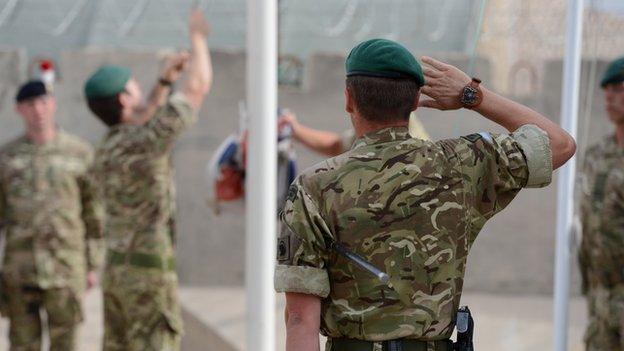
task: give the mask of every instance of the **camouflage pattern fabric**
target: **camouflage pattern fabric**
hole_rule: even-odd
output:
[[[620,286],[615,288],[610,288],[598,287],[591,290],[587,295],[589,311],[589,324],[585,336],[586,351],[607,351],[620,350],[624,349],[624,287]]]
[[[163,279],[176,274],[170,270],[153,267],[137,267],[132,264],[132,256],[148,257],[155,261],[168,262],[175,256],[174,240],[175,190],[173,180],[174,174],[171,162],[172,144],[182,131],[196,120],[196,115],[182,94],[174,94],[165,105],[159,109],[151,120],[145,125],[119,125],[111,128],[96,152],[94,167],[107,218],[105,230],[108,254],[125,255],[129,258],[123,264],[107,262],[104,279],[104,291],[106,310],[130,317],[133,306],[127,303],[118,304],[118,299],[137,302],[143,310],[166,315],[180,325],[175,331],[181,331],[181,319],[175,295],[169,304],[161,304],[157,297],[175,287],[175,278],[167,284],[151,285],[156,277]],[[133,331],[154,327],[152,319],[116,319],[106,318],[105,331],[109,340],[123,340],[128,343],[125,347],[136,344],[131,338],[139,339],[142,332]],[[134,289],[124,286],[125,281],[114,278],[125,274],[136,280]],[[110,350],[117,350],[116,346],[111,346]],[[116,345],[114,341],[106,345]]]
[[[588,299],[590,319],[590,323],[585,336],[587,351],[624,349],[624,149],[618,145],[614,136],[587,150],[581,176],[581,216],[583,236],[579,253],[579,260],[584,292]]]
[[[436,340],[448,339],[451,335],[462,289],[467,256],[474,241],[486,221],[507,206],[523,187],[548,184],[552,175],[529,168],[529,164],[552,164],[547,135],[535,126],[526,125],[510,135],[473,134],[462,138],[435,142],[411,138],[406,128],[387,128],[368,134],[357,140],[349,152],[323,162],[305,171],[291,187],[282,216],[282,228],[278,249],[275,285],[277,292],[302,292],[322,297],[321,331],[325,336],[377,341],[401,338]],[[331,249],[332,242],[339,242],[391,276],[392,284],[386,285]],[[530,138],[523,148],[517,139]]]
[[[85,286],[86,270],[92,270],[100,266],[102,254],[102,208],[94,198],[95,192],[94,185],[88,171],[93,157],[91,148],[86,142],[60,131],[55,139],[43,145],[34,145],[27,137],[22,137],[4,146],[0,151],[0,221],[6,234],[6,244],[3,268],[3,276],[6,283],[15,286],[22,285],[43,288],[70,287],[76,291],[82,291]]]
[[[82,320],[82,312],[78,294],[72,288],[59,288],[43,289],[31,287],[15,287],[8,287],[8,316],[10,320],[10,326],[9,337],[12,351],[41,351],[42,322],[40,312],[41,310],[47,315],[48,329],[50,337],[50,351],[69,351],[76,350],[76,332],[78,325]]]
[[[104,336],[104,350],[111,351],[170,351],[179,350],[182,331],[182,324],[177,292],[177,279],[175,273],[171,272],[164,274],[158,271],[129,267],[108,267],[106,276],[103,282],[104,290],[104,317],[106,326]]]

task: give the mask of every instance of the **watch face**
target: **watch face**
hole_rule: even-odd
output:
[[[475,88],[468,86],[464,88],[461,98],[461,103],[468,106],[472,105],[476,103],[478,99],[478,92]]]

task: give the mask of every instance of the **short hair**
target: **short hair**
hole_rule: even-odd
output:
[[[408,120],[410,114],[414,107],[414,103],[420,87],[415,79],[409,78],[394,78],[376,77],[356,75],[347,77],[346,82],[346,86],[353,98],[358,111],[364,119],[375,122],[383,122],[397,120]]]
[[[121,121],[121,116],[123,108],[119,99],[119,94],[108,97],[96,98],[91,98],[87,99],[89,109],[105,124],[110,127],[119,124]]]

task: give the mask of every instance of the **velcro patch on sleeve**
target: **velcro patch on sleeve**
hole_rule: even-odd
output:
[[[474,143],[483,138],[481,134],[479,133],[473,133],[475,134],[465,135],[467,136],[462,136],[462,138],[473,143]]]

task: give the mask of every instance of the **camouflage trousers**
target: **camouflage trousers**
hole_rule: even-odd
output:
[[[104,351],[179,351],[182,332],[182,323],[177,291],[177,275],[173,272],[164,272],[158,269],[117,266],[107,267],[103,280],[104,300]]]
[[[620,286],[612,289],[602,288],[594,288],[590,289],[587,295],[589,311],[589,324],[585,336],[586,351],[603,351],[624,350],[624,286]]]
[[[50,338],[50,351],[71,351],[76,349],[76,330],[83,317],[79,298],[80,294],[70,288],[63,288],[43,289],[32,287],[13,287],[5,286],[4,296],[6,297],[6,310],[10,323],[9,338],[11,351],[40,351],[42,346],[42,339],[43,327],[42,314],[47,315],[47,327]]]

